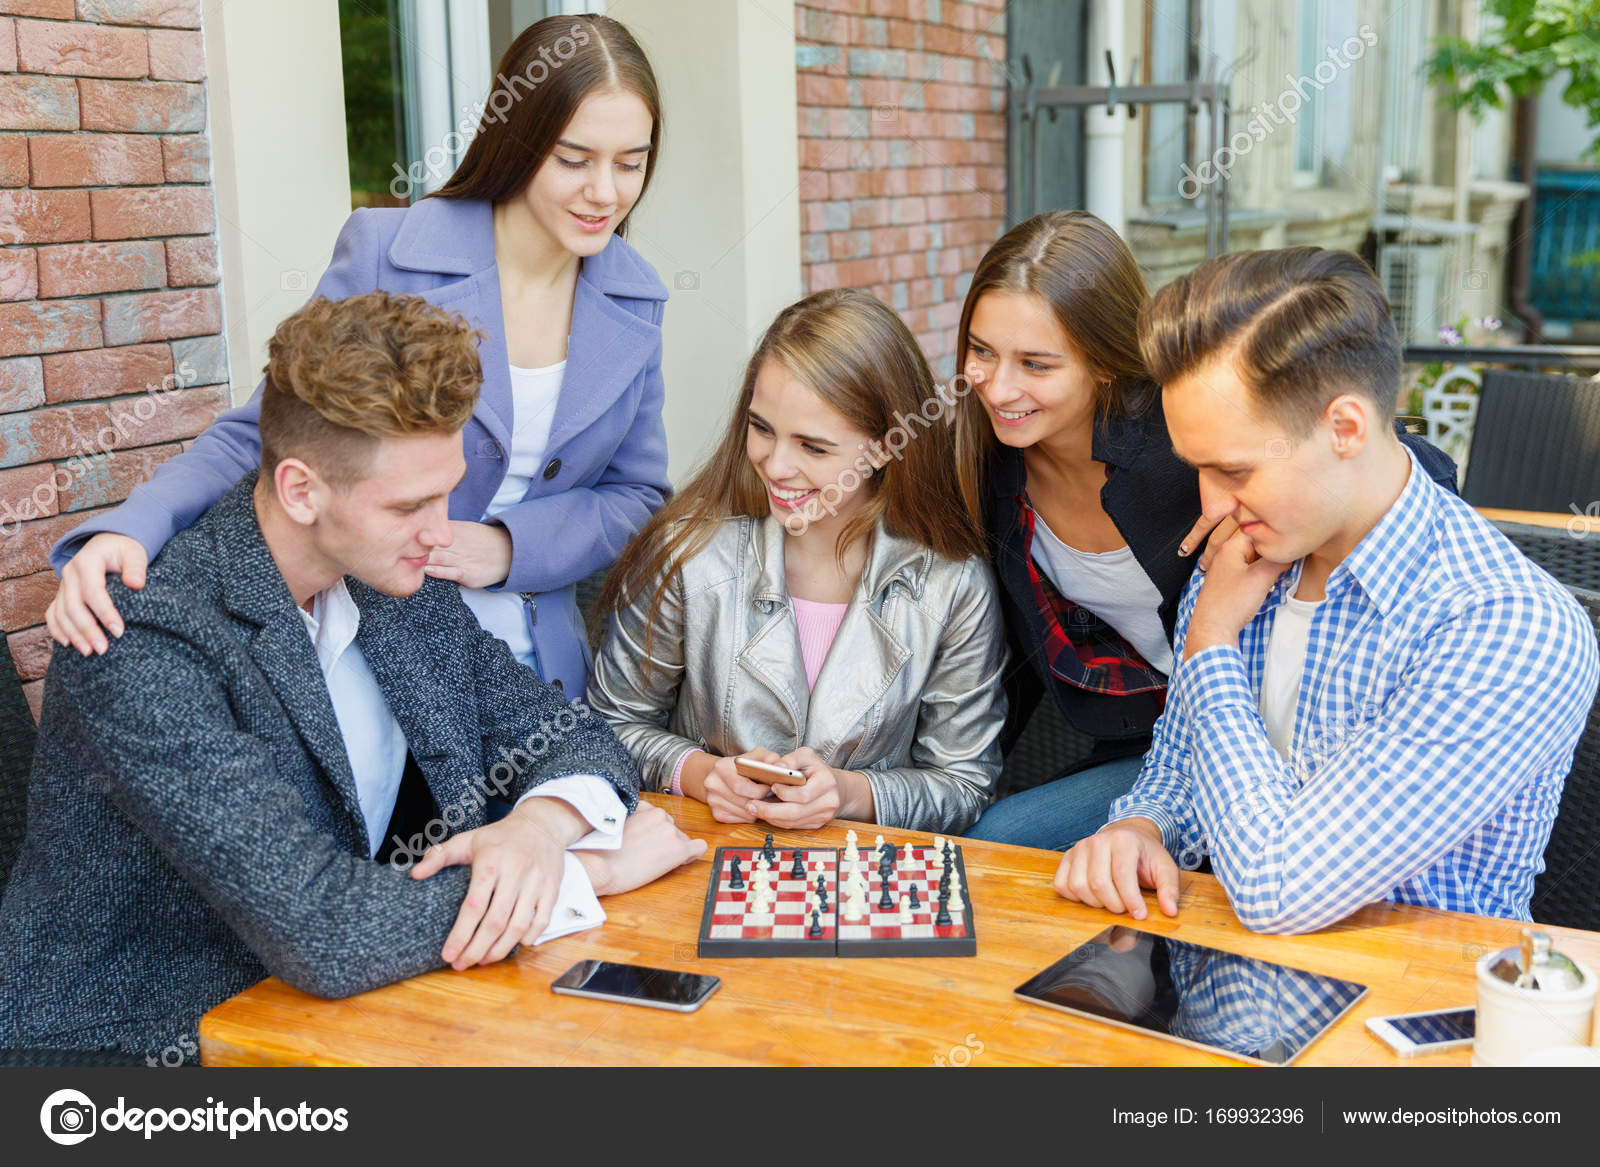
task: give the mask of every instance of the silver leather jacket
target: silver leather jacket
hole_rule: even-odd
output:
[[[776,519],[725,519],[710,542],[677,572],[665,591],[646,657],[648,592],[609,616],[607,638],[595,661],[586,701],[606,720],[636,760],[648,790],[667,790],[679,759],[694,746],[724,757],[763,745],[781,754],[808,745],[830,766],[866,773],[880,825],[961,834],[988,805],[1002,762],[998,740],[1007,712],[1002,680],[1008,652],[991,567],[982,556],[956,563],[908,539],[877,529],[856,589],[817,681],[809,693],[783,566],[785,532]]]

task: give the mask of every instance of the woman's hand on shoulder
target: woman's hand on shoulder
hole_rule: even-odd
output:
[[[508,530],[500,524],[453,520],[449,524],[453,542],[447,547],[437,547],[431,552],[425,571],[428,576],[455,582],[469,588],[482,588],[497,585],[508,577],[512,559],[512,542]]]
[[[46,626],[52,638],[59,644],[72,646],[85,656],[105,652],[108,647],[107,632],[120,638],[124,630],[123,622],[109,596],[106,581],[107,573],[120,573],[125,586],[136,590],[144,588],[148,557],[142,545],[131,537],[103,531],[89,539],[64,568],[60,586],[46,613]]]

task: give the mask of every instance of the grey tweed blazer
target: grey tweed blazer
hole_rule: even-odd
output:
[[[0,1046],[140,1051],[191,1050],[203,1012],[270,974],[319,997],[348,996],[434,969],[471,878],[469,868],[450,868],[422,882],[368,857],[364,819],[324,679],[297,607],[263,540],[252,504],[253,472],[157,557],[140,592],[112,582],[111,593],[127,628],[102,657],[57,647],[52,658],[30,788],[27,838],[0,906]],[[483,776],[503,782],[512,757],[509,799],[552,777],[589,773],[612,781],[630,812],[637,806],[638,771],[605,723],[515,662],[504,643],[481,629],[453,584],[432,580],[403,600],[346,579],[361,614],[358,643],[440,808],[461,807],[460,830],[483,825]]]

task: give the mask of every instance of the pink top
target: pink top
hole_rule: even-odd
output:
[[[831,645],[843,620],[848,604],[815,602],[792,596],[796,619],[799,642],[809,688],[813,687]]]
[[[792,597],[796,618],[798,636],[808,687],[813,687],[821,668],[846,612],[849,604],[817,602]],[[691,754],[701,752],[696,748],[685,751],[676,764],[670,786],[670,793],[682,795],[681,774],[684,763]]]

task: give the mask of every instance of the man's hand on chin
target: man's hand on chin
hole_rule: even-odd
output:
[[[1236,533],[1219,549],[1206,573],[1185,634],[1184,661],[1204,649],[1219,644],[1237,644],[1240,633],[1258,613],[1277,579],[1290,565],[1261,558],[1248,534]]]
[[[539,937],[548,926],[561,886],[565,850],[590,828],[576,808],[556,797],[539,797],[526,799],[501,821],[456,835],[429,849],[411,871],[413,879],[424,879],[447,867],[470,863],[473,875],[454,927],[442,947],[442,959],[459,971],[476,964],[496,963],[526,937]]]
[[[588,873],[595,895],[616,895],[644,885],[703,854],[708,846],[704,840],[689,837],[677,827],[672,815],[656,805],[643,801],[625,823],[620,847],[610,851],[581,850],[574,852]]]

